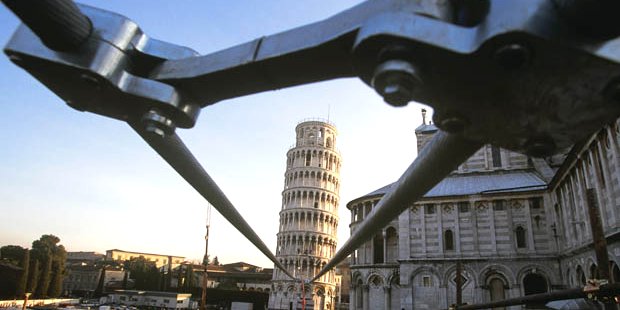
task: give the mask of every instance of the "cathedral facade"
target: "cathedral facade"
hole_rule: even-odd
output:
[[[291,279],[278,268],[274,268],[271,292],[269,298],[269,309],[334,309],[337,296],[335,271],[330,271],[312,283],[309,282],[325,265],[334,255],[337,242],[337,233],[341,158],[336,146],[337,131],[334,125],[324,120],[310,120],[299,123],[296,127],[296,143],[287,153],[287,159],[279,229],[277,236],[276,257],[296,279]]]
[[[489,145],[483,147],[457,169],[362,246],[351,257],[351,286],[350,309],[446,309],[456,302],[457,262],[461,265],[462,302],[475,304],[585,285],[586,278],[596,278],[598,274],[587,208],[586,191],[595,192],[608,244],[612,280],[620,281],[620,207],[620,123],[616,122],[604,128],[563,155],[544,159],[537,159]],[[347,207],[351,212],[351,234],[389,189],[391,184],[347,203]],[[415,130],[420,151],[438,129],[425,122]],[[508,309],[522,309],[517,305]],[[542,305],[528,305],[535,308]]]

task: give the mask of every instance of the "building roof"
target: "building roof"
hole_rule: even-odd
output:
[[[134,254],[147,255],[171,257],[175,258],[179,258],[183,259],[186,257],[180,256],[170,255],[164,254],[146,253],[143,252],[127,251],[119,249],[109,249],[111,250],[106,250],[106,253],[114,251],[115,252],[121,252],[129,254]]]
[[[415,133],[433,133],[437,131],[439,129],[433,124],[425,124],[425,123],[419,126],[415,129]]]
[[[424,198],[460,196],[479,194],[486,194],[516,192],[546,189],[547,184],[543,180],[534,170],[498,170],[500,171],[453,174],[448,176],[427,193]],[[376,190],[357,199],[387,194],[386,193],[395,183],[392,183]]]
[[[191,294],[185,293],[170,292],[158,291],[151,291],[131,290],[115,290],[114,293],[115,294],[134,295],[132,296],[138,295],[157,296],[161,297],[165,297],[186,298],[191,297]]]

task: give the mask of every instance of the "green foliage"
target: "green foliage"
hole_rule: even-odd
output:
[[[16,297],[20,297],[24,295],[26,291],[28,278],[29,274],[30,258],[30,252],[28,249],[24,249],[23,254],[22,260],[20,266],[22,269],[21,273],[16,286]]]
[[[194,279],[193,271],[193,267],[190,265],[188,265],[186,270],[185,279],[185,290],[186,292],[190,292],[193,286],[193,277]]]
[[[130,260],[125,261],[125,269],[130,272],[130,278],[134,280],[135,285],[134,289],[139,290],[159,290],[160,284],[160,275],[159,271],[154,262],[148,261],[143,257],[137,257]]]
[[[48,291],[50,284],[52,268],[52,260],[49,255],[48,258],[43,261],[43,267],[40,274],[39,281],[35,295],[37,297],[41,297],[43,298],[48,297]]]
[[[64,263],[54,259],[52,266],[52,276],[49,287],[48,292],[48,297],[55,298],[60,296],[62,292],[63,273],[63,269],[61,265],[64,265]]]
[[[67,254],[63,245],[59,245],[60,239],[56,236],[50,234],[43,235],[37,240],[33,241],[32,246],[31,255],[32,259],[38,260],[43,266],[40,272],[36,286],[35,297],[59,297],[62,291],[62,283],[65,272],[65,263]]]
[[[39,280],[40,269],[40,265],[39,260],[35,259],[31,259],[30,262],[30,266],[29,270],[27,287],[26,291],[31,293],[35,292],[37,288]]]
[[[0,248],[0,259],[3,261],[13,265],[14,266],[20,266],[20,264],[23,258],[25,249],[23,247],[15,245],[9,245],[1,247]]]

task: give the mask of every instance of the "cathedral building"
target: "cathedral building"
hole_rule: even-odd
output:
[[[277,240],[276,257],[296,279],[291,279],[278,268],[274,269],[271,292],[269,298],[269,309],[301,309],[304,304],[306,309],[333,309],[337,300],[336,277],[335,271],[330,271],[314,282],[308,283],[335,254],[337,235],[341,157],[336,145],[337,129],[330,122],[322,120],[307,120],[296,125],[296,143],[287,153],[287,159],[279,229]]]
[[[598,274],[587,208],[586,191],[593,191],[597,199],[608,244],[612,280],[620,281],[620,207],[620,121],[604,128],[562,155],[544,159],[537,159],[490,145],[483,147],[436,186],[353,253],[351,260],[350,309],[446,309],[456,301],[457,261],[461,264],[462,301],[470,305],[584,285],[587,278],[596,278]],[[349,202],[346,207],[351,211],[351,234],[392,186],[390,184]],[[438,129],[425,121],[415,131],[420,151]],[[521,309],[520,305],[508,309]],[[535,308],[543,305],[528,305]]]

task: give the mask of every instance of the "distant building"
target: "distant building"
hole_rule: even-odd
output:
[[[117,290],[109,295],[107,302],[118,305],[131,306],[142,308],[169,309],[197,309],[197,303],[190,300],[192,294],[188,294],[169,292],[147,291],[123,290]]]
[[[82,264],[66,265],[66,273],[63,282],[63,291],[67,295],[87,297],[92,296],[100,284],[102,285],[101,292],[117,289],[122,287],[122,282],[126,272],[120,267],[106,266],[100,263],[86,265]],[[103,267],[105,270],[103,282],[100,281]],[[127,280],[131,283],[131,280]]]
[[[410,205],[370,240],[353,252],[351,266],[352,275],[350,309],[446,309],[456,301],[456,262],[462,262],[461,276],[463,303],[476,304],[584,285],[587,278],[599,277],[594,253],[586,193],[594,192],[608,244],[612,282],[620,280],[620,176],[620,125],[616,121],[575,146],[564,156],[554,156],[544,160],[533,158],[490,145],[484,146],[418,201]],[[391,184],[349,202],[346,207],[351,211],[351,234],[355,231],[390,188]],[[436,126],[424,123],[415,130],[420,151],[437,131]],[[521,309],[521,305],[506,309]]]
[[[219,265],[209,265],[207,270],[208,278],[207,287],[231,290],[252,291],[269,293],[271,286],[271,277],[274,269],[269,268],[263,268],[242,262]],[[191,287],[201,287],[203,280],[204,270],[204,266],[199,264],[192,264],[184,263],[176,268],[173,272],[172,287],[187,286],[187,281],[191,281]]]
[[[115,261],[120,262],[134,258],[142,257],[148,261],[154,262],[157,268],[168,265],[169,261],[171,264],[173,269],[185,261],[185,257],[168,255],[157,254],[136,252],[127,251],[116,249],[106,250],[105,261]]]
[[[94,252],[88,252],[81,251],[77,252],[67,252],[67,263],[69,264],[84,263],[94,263],[102,261],[105,259],[105,254],[98,253]]]

